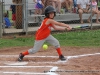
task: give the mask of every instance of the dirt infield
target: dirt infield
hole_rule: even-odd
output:
[[[53,48],[55,47],[50,46],[47,51],[46,49],[45,51],[41,49],[40,51],[34,54],[28,55],[24,57],[24,62],[28,62],[28,64],[24,66],[8,66],[3,63],[8,62],[16,62],[16,61],[18,57],[19,53],[27,50],[31,48],[32,47],[18,47],[12,48],[0,49],[0,75],[100,75],[100,48],[96,48],[90,47],[91,48],[85,47],[61,47],[62,49],[62,51],[64,55],[67,59],[66,61],[61,61],[58,59],[58,55],[55,49]]]

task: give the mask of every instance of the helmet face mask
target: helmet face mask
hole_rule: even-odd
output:
[[[49,14],[53,12],[54,12],[54,18],[56,15],[56,10],[52,7],[54,6],[47,6],[45,9],[45,13],[44,11],[46,18],[49,18]]]

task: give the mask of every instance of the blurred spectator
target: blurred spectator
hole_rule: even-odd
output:
[[[8,28],[11,26],[11,23],[8,17],[7,13],[4,13],[4,24],[5,26],[3,27]]]
[[[61,11],[61,1],[59,0],[51,0],[53,7],[56,8],[58,7],[57,13],[61,13],[60,9]]]
[[[94,16],[94,14],[97,14],[96,19],[96,23],[100,23],[99,21],[100,11],[98,10],[97,1],[96,0],[92,0],[92,14],[93,12],[92,16]],[[90,22],[90,18],[92,17],[89,17],[88,22]]]
[[[16,17],[16,7],[15,3],[16,5],[15,1],[17,0],[12,0],[13,3],[10,7],[11,12],[12,10],[12,20],[15,27],[16,25],[15,26]]]
[[[77,0],[73,0],[74,7],[77,7]]]
[[[66,4],[66,5],[68,12],[72,12],[73,0],[65,0]]]
[[[42,14],[42,10],[44,6],[43,2],[40,0],[33,0],[35,3],[35,14]],[[35,23],[36,21],[36,16],[35,18]]]
[[[50,5],[52,5],[52,0],[44,0],[44,6],[46,7]]]
[[[33,0],[35,3],[35,9],[36,7],[35,13],[38,14],[42,14],[42,10],[44,6],[43,2],[40,0]]]
[[[77,0],[73,0],[73,6],[74,4],[73,12],[76,13],[77,13]]]
[[[80,23],[83,23],[82,16],[83,13],[88,13],[89,11],[89,3],[90,5],[89,0],[77,0],[78,11],[80,19]],[[89,22],[89,19],[88,20]]]
[[[44,14],[45,5],[45,1],[47,0],[41,0],[43,4],[42,14]]]
[[[72,12],[73,0],[60,0],[61,2],[61,6],[65,8],[66,8],[66,9],[70,14]]]

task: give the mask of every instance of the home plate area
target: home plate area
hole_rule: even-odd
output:
[[[96,59],[99,58],[100,58],[100,53],[95,53],[91,54],[87,54],[79,55],[69,56],[65,56],[67,60],[65,61],[60,61],[58,58],[58,56],[33,56],[31,55],[25,56],[24,60],[21,62],[19,62],[17,61],[18,55],[0,55],[0,75],[100,75],[100,59]]]

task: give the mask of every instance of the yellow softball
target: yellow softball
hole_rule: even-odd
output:
[[[48,49],[48,45],[44,44],[43,47],[44,50],[47,50]]]

